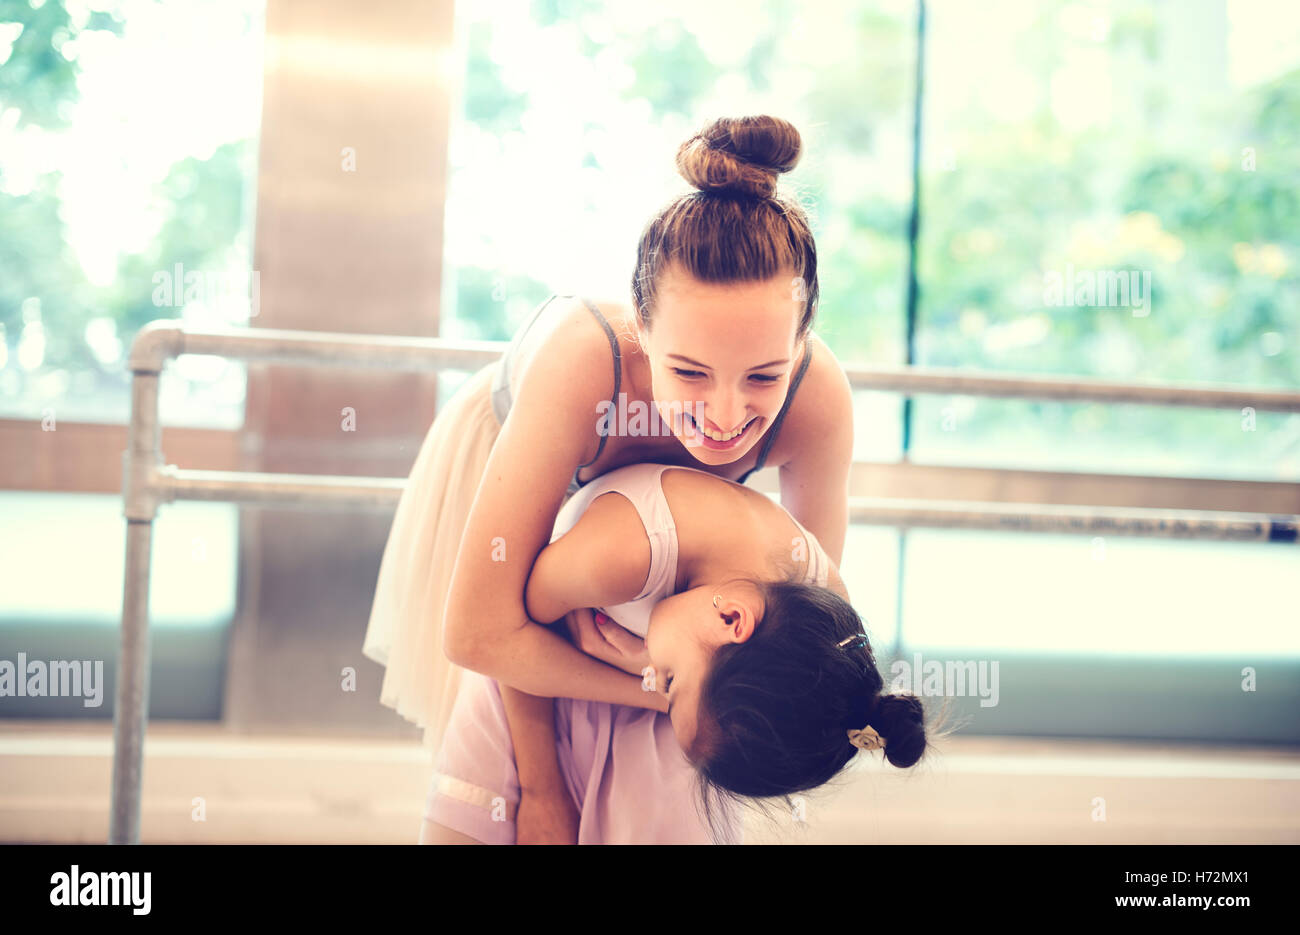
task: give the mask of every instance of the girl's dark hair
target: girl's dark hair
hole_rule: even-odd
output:
[[[698,190],[675,198],[648,222],[640,237],[632,283],[633,301],[642,326],[649,329],[660,275],[669,264],[676,264],[699,280],[716,283],[761,281],[793,268],[795,279],[791,289],[804,305],[795,339],[804,337],[811,326],[819,295],[816,250],[811,229],[801,204],[776,192],[777,176],[794,168],[801,155],[801,137],[793,124],[770,115],[715,119],[681,145],[675,158],[679,173]]]
[[[923,702],[913,694],[887,694],[860,617],[848,602],[828,588],[792,581],[772,582],[750,580],[763,596],[763,620],[747,641],[718,647],[701,689],[695,737],[687,754],[699,774],[701,798],[707,810],[711,801],[784,797],[819,787],[832,779],[860,751],[849,740],[847,731],[871,725],[885,740],[884,759],[898,768],[912,767],[929,748]],[[837,645],[848,637],[855,639],[843,648]],[[708,820],[717,832],[712,808]]]

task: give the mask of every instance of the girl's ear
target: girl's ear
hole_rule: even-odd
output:
[[[739,642],[747,641],[754,633],[757,624],[757,620],[753,607],[742,607],[736,618],[731,630],[733,640]]]
[[[752,636],[757,622],[755,607],[742,600],[732,599],[728,599],[718,602],[717,611],[721,620],[728,630],[727,640],[731,642],[744,642]]]

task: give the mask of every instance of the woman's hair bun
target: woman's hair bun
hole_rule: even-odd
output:
[[[774,196],[778,175],[795,168],[801,153],[801,136],[792,124],[780,118],[760,115],[734,118],[717,118],[683,143],[677,153],[676,162],[679,173],[692,185],[704,192],[734,192],[762,198]]]

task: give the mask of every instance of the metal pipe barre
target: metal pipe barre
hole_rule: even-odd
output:
[[[1284,390],[1266,390],[1207,384],[1156,384],[1107,381],[1094,379],[1031,374],[972,373],[934,368],[878,368],[846,368],[846,374],[854,388],[920,394],[947,394],[1076,402],[1081,401],[1207,408],[1252,409],[1264,411],[1300,412],[1300,393]]]
[[[850,522],[871,525],[1048,533],[1096,536],[1136,536],[1245,542],[1297,542],[1298,517],[1221,511],[1175,511],[1141,508],[1120,509],[1093,507],[849,497]]]
[[[381,509],[395,505],[406,485],[404,478],[386,478],[192,470],[162,463],[158,409],[158,378],[168,360],[183,354],[206,354],[266,363],[373,368],[400,371],[475,370],[499,358],[506,343],[266,329],[186,329],[176,320],[156,320],[139,329],[127,364],[133,373],[131,414],[123,460],[123,514],[127,522],[122,622],[116,693],[109,843],[139,843],[143,739],[146,732],[150,643],[147,606],[153,522],[160,504],[178,499],[236,502],[310,508]],[[871,524],[1072,533],[1296,542],[1297,517],[1267,517],[1254,514],[1117,510],[1029,505],[890,500],[850,497],[850,521]],[[918,368],[845,368],[852,387],[909,394],[934,393],[1300,412],[1300,393],[1226,386],[1152,385],[1033,375],[977,374]]]
[[[263,329],[184,329],[174,320],[157,320],[140,329],[127,364],[135,373],[160,371],[166,359],[188,353],[230,357],[252,361],[300,365],[351,366],[402,371],[454,369],[472,370],[498,359],[508,343],[498,342]],[[1137,383],[1051,375],[986,372],[976,373],[942,368],[845,366],[850,384],[857,389],[916,394],[936,394],[1236,409],[1249,407],[1261,411],[1300,412],[1300,392],[1226,385]]]

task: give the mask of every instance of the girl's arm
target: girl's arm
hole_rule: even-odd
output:
[[[650,571],[651,547],[642,521],[634,505],[623,494],[608,492],[595,498],[570,530],[542,550],[534,564],[525,589],[525,606],[531,618],[544,622],[554,622],[573,610],[624,603],[636,597],[644,587]]]
[[[667,711],[663,694],[642,691],[641,679],[585,655],[560,636],[528,618],[523,595],[534,560],[547,542],[575,466],[589,459],[597,441],[598,403],[608,400],[614,389],[609,345],[603,331],[589,316],[579,324],[576,318],[558,329],[523,370],[514,403],[490,454],[469,515],[452,576],[446,605],[444,647],[450,661],[533,695],[599,701]],[[593,361],[602,361],[604,378],[596,378]],[[578,565],[574,578],[582,578],[589,566]]]

